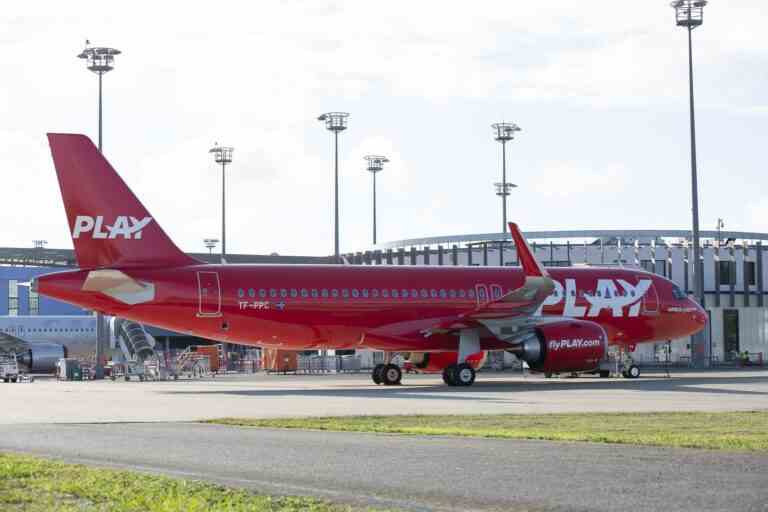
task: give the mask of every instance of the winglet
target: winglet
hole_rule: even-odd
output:
[[[510,232],[515,244],[520,261],[526,276],[546,276],[548,275],[545,269],[535,257],[522,234],[516,224],[511,222],[509,225]]]

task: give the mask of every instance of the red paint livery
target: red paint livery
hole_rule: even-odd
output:
[[[206,265],[187,256],[177,248],[87,137],[80,135],[52,134],[48,135],[80,270],[46,275],[36,280],[40,293],[90,309],[144,323],[220,341],[292,349],[337,348],[371,348],[394,352],[452,352],[443,363],[449,366],[443,374],[449,384],[466,384],[474,381],[473,354],[489,350],[508,350],[542,371],[589,370],[604,353],[607,342],[627,345],[686,336],[700,330],[707,319],[703,310],[666,279],[643,271],[611,268],[543,268],[530,251],[515,224],[510,226],[524,268],[254,265]],[[373,376],[386,383],[400,378],[390,365]],[[533,354],[535,342],[540,345],[538,355]]]

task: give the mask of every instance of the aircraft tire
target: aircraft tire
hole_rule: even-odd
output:
[[[474,383],[476,377],[476,373],[474,369],[470,365],[466,363],[458,364],[453,372],[455,385],[467,387],[470,386]]]
[[[599,373],[599,377],[602,378],[606,378],[610,377],[610,371],[608,370],[600,370]]]
[[[639,367],[636,366],[636,365],[632,365],[626,370],[626,374],[627,378],[636,379],[634,378],[639,378],[639,377],[641,373]]]
[[[457,365],[450,365],[443,369],[443,380],[447,385],[452,386],[458,386],[456,379],[456,373]]]
[[[372,377],[373,382],[378,385],[382,383],[382,376],[385,365],[383,364],[377,364],[374,368],[371,375]]]
[[[397,385],[401,384],[402,376],[402,371],[398,365],[392,364],[387,364],[381,373],[382,378],[382,382],[386,385]]]

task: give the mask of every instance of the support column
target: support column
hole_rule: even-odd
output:
[[[763,274],[763,253],[762,242],[758,240],[756,248],[756,275],[757,291],[758,295],[757,300],[757,307],[764,307],[765,303],[764,293]]]

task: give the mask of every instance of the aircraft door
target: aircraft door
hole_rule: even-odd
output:
[[[642,300],[643,308],[643,313],[646,314],[654,315],[659,313],[659,297],[656,289],[652,281],[647,291],[644,295]]]
[[[475,292],[477,304],[479,306],[483,306],[489,302],[489,296],[488,287],[483,284],[475,284]]]
[[[221,316],[221,288],[218,272],[197,272],[197,276],[199,296],[199,309],[197,315],[199,317],[216,317]]]

